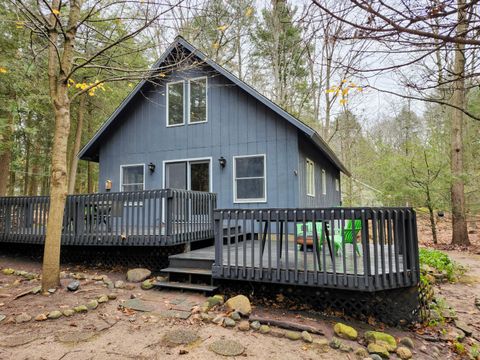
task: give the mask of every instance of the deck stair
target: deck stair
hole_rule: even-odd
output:
[[[167,275],[167,280],[157,282],[153,285],[158,289],[175,289],[195,291],[209,293],[213,292],[218,288],[213,284],[212,275],[212,266],[214,262],[215,256],[211,246],[205,247],[182,253],[169,256],[169,267],[162,269],[161,273]],[[239,226],[236,230],[234,226],[230,230],[230,242],[235,242],[235,235],[237,235],[237,241],[244,241],[244,236]],[[223,232],[224,243],[227,243],[229,239],[228,234],[228,229],[224,227]]]

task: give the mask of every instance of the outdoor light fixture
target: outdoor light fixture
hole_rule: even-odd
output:
[[[105,189],[107,192],[111,190],[112,188],[112,181],[108,179],[108,180],[105,181]]]
[[[226,160],[222,155],[218,160],[221,167],[224,168],[226,165]]]
[[[151,161],[148,165],[148,168],[151,174],[152,173],[155,171],[155,166],[156,168],[155,163],[154,165]]]

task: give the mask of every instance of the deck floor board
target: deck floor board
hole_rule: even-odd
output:
[[[364,261],[362,246],[359,244],[360,255],[354,254],[352,245],[346,245],[345,250],[345,254],[339,254],[334,257],[334,265],[327,248],[325,248],[325,257],[322,249],[320,253],[320,267],[316,258],[316,253],[310,250],[306,252],[300,251],[295,251],[293,243],[288,243],[288,256],[286,256],[285,242],[283,243],[281,251],[283,255],[277,263],[277,253],[279,250],[280,243],[273,239],[270,244],[270,252],[271,256],[269,258],[269,244],[266,243],[262,258],[260,260],[261,246],[261,241],[254,241],[248,240],[244,242],[238,242],[238,247],[234,244],[227,245],[223,245],[223,266],[230,266],[262,268],[283,269],[295,270],[295,257],[297,257],[297,269],[300,271],[325,271],[329,273],[338,272],[336,273],[355,274],[355,261],[358,275],[363,275]],[[381,245],[376,245],[370,244],[370,253],[371,275],[375,275],[375,255],[374,248],[377,247],[378,274],[381,275],[390,273],[390,262],[391,264],[391,273],[403,272],[403,256],[399,254],[398,263],[398,270],[395,262],[393,245],[384,245],[385,262],[383,267],[381,260]],[[175,255],[171,257],[185,259],[199,259],[214,260],[215,256],[215,246],[207,247]],[[251,257],[252,251],[252,245],[254,248],[254,257],[253,262]],[[325,258],[325,267],[321,266]],[[391,258],[388,257],[390,247]],[[344,264],[344,255],[345,257],[345,267]]]

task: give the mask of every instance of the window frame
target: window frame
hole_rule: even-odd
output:
[[[143,190],[136,190],[139,191],[145,191],[145,187],[146,173],[145,174],[146,168],[145,163],[140,163],[136,164],[124,164],[120,165],[120,172],[119,191],[122,192],[130,192],[128,191],[124,191],[122,186],[126,185],[123,183],[123,174],[124,168],[129,167],[137,167],[142,166],[143,168],[143,180],[142,187],[143,185]],[[136,183],[134,184],[126,184],[128,185],[137,185],[140,183]]]
[[[251,155],[237,155],[232,157],[233,165],[232,169],[233,173],[233,203],[267,203],[267,167],[266,154],[253,154]],[[253,179],[264,178],[264,198],[241,199],[237,198],[237,188],[236,165],[236,159],[241,158],[249,158],[251,157],[263,157],[264,165],[264,173],[263,177],[258,177],[240,178],[243,179]]]
[[[339,178],[335,178],[335,189],[338,193],[340,190],[340,180]]]
[[[188,85],[187,98],[188,96],[187,115],[187,119],[188,119],[187,123],[188,125],[192,125],[206,123],[208,122],[208,77],[206,76],[202,76],[200,77],[192,78],[187,81]],[[205,120],[203,121],[191,122],[191,96],[190,98],[191,92],[191,82],[194,81],[202,80],[205,79]]]
[[[323,169],[321,171],[321,175],[322,185],[321,183],[322,189],[322,195],[326,195],[327,193],[327,180],[326,171],[327,170]]]
[[[185,99],[188,91],[186,90],[185,81],[185,80],[177,80],[179,81],[174,81],[166,83],[166,95],[165,93],[166,99],[166,127],[173,127],[184,126],[186,122],[185,119]],[[169,125],[169,89],[170,85],[173,85],[181,83],[183,87],[183,103],[182,107],[183,111],[182,118],[182,123]]]
[[[305,172],[306,176],[305,175],[306,181],[306,195],[311,197],[315,197],[316,190],[315,187],[315,163],[312,159],[306,158],[305,165],[306,163],[306,170]],[[309,177],[309,173],[308,168],[309,170],[309,164],[311,167],[311,176],[312,176],[311,180],[312,192],[309,193],[309,185],[310,181]]]

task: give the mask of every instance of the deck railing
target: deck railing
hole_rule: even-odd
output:
[[[368,291],[414,286],[419,280],[418,247],[415,211],[410,208],[326,208],[322,209],[268,209],[260,210],[228,209],[215,211],[215,262],[213,268],[213,277],[219,279],[244,280],[323,287],[353,289]]]
[[[63,222],[62,244],[67,245],[138,246],[146,245],[155,246],[174,245],[213,237],[213,211],[216,205],[216,195],[211,193],[169,189],[125,192],[71,195],[67,197],[64,218],[58,220]],[[48,217],[49,198],[45,196],[22,197],[0,197],[0,242],[10,242],[40,244],[44,242]]]

